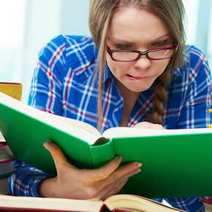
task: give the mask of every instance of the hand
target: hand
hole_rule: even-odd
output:
[[[40,186],[40,194],[43,196],[64,198],[81,199],[104,199],[113,194],[118,193],[121,189],[127,182],[128,178],[140,172],[141,164],[136,162],[130,163],[126,165],[120,167],[121,161],[122,161],[121,157],[117,157],[107,164],[99,168],[95,169],[79,169],[74,166],[67,160],[62,152],[54,143],[48,142],[44,146],[50,153],[53,158],[56,167],[57,175],[56,177],[47,179],[42,182]]]
[[[136,128],[149,129],[164,129],[162,125],[158,124],[156,124],[149,122],[141,122],[137,123],[134,127]]]

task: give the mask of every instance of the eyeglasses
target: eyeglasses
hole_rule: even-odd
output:
[[[112,60],[120,62],[131,62],[136,61],[143,55],[150,60],[160,60],[167,59],[171,58],[174,52],[177,48],[177,45],[169,45],[171,46],[162,47],[164,48],[149,49],[145,51],[133,50],[113,50],[109,47],[107,45],[107,51],[110,56],[111,56]]]

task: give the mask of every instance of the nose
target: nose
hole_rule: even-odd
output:
[[[144,55],[143,55],[136,61],[135,65],[134,63],[136,69],[148,69],[151,65],[151,61]]]

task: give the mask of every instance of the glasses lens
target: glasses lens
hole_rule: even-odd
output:
[[[148,56],[150,57],[148,58],[155,59],[161,59],[170,58],[172,56],[173,52],[173,48],[169,48],[167,49],[155,50],[149,51]]]
[[[115,60],[120,61],[132,61],[137,59],[139,55],[140,54],[136,52],[120,51],[116,51],[118,52],[113,52],[113,53],[112,55]]]
[[[167,59],[171,57],[172,57],[173,54],[176,48],[176,46],[170,46],[159,49],[153,49],[145,51],[126,51],[112,50],[108,47],[107,51],[109,53],[113,60],[123,62],[130,62],[138,60],[141,56],[146,55],[148,59],[153,60]]]

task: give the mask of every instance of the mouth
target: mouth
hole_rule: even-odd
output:
[[[135,76],[128,74],[126,75],[128,79],[133,80],[141,80],[149,78],[150,77],[145,77],[141,76],[143,77],[139,76]]]

